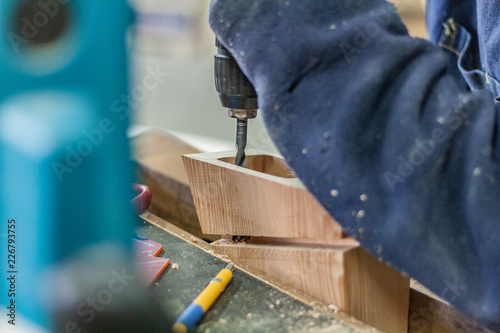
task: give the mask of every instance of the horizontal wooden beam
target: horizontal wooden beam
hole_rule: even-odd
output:
[[[409,279],[393,269],[380,262],[361,248],[357,242],[349,238],[345,238],[331,243],[328,247],[283,245],[246,243],[229,243],[219,242],[216,246],[217,250],[222,252],[230,257],[238,258],[238,261],[260,270],[289,284],[329,304],[333,304],[343,311],[368,324],[385,332],[406,332],[408,327],[409,289]]]

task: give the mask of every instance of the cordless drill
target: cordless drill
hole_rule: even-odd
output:
[[[247,125],[248,119],[256,118],[258,106],[256,92],[253,86],[245,75],[241,70],[237,63],[228,50],[216,39],[217,54],[215,56],[215,84],[222,106],[228,109],[228,113],[229,117],[237,119],[236,143],[237,153],[235,159],[236,165],[245,167],[246,158],[245,151],[247,143]]]

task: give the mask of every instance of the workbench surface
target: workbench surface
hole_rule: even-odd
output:
[[[233,274],[233,279],[219,298],[192,332],[366,332],[366,329],[360,329],[336,318],[333,311],[329,313],[318,310],[302,302],[237,268]],[[169,325],[173,323],[186,307],[191,303],[210,280],[222,269],[228,264],[224,261],[187,241],[143,220],[136,231],[139,236],[146,237],[163,245],[163,252],[157,257],[170,258],[170,264],[152,287],[160,302],[166,314]],[[174,263],[179,265],[179,269],[171,268]]]

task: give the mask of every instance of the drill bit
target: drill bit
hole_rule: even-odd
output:
[[[235,159],[235,165],[245,167],[246,163],[246,157],[245,150],[247,143],[247,126],[248,122],[247,119],[243,119],[237,118],[236,142],[236,146],[237,152]],[[244,242],[251,237],[245,236],[232,236],[232,240],[237,243]]]
[[[245,167],[246,161],[245,149],[247,144],[247,119],[237,119],[236,143],[237,153],[235,159],[235,165],[242,166],[240,167]]]

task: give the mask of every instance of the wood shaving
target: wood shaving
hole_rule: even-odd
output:
[[[172,263],[171,266],[172,269],[179,270],[180,268],[179,264],[177,263]]]
[[[331,305],[328,305],[328,308],[333,311],[335,312],[339,311],[339,308],[333,304],[329,304]]]
[[[197,243],[198,241],[198,239],[196,237],[192,236],[191,235],[190,239],[193,243]]]

